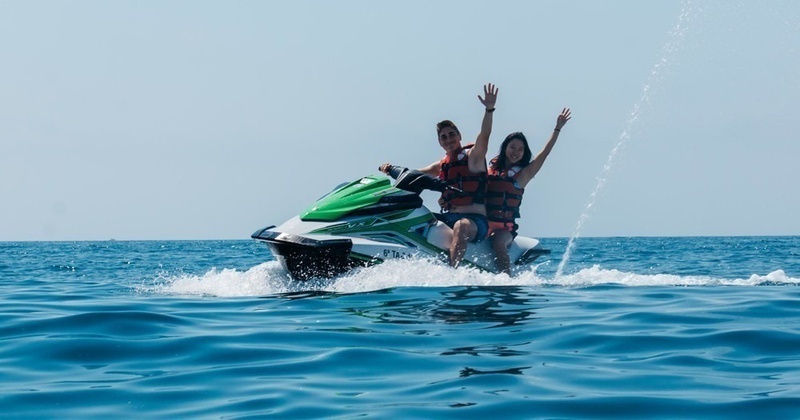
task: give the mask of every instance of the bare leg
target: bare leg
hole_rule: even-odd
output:
[[[499,272],[505,273],[510,275],[510,260],[508,252],[508,247],[513,239],[513,237],[511,233],[505,230],[495,230],[490,234],[491,244],[496,257],[496,265]]]
[[[453,230],[453,238],[450,249],[450,266],[454,267],[458,267],[465,253],[469,241],[474,239],[477,233],[477,226],[470,220],[465,218],[455,222]]]

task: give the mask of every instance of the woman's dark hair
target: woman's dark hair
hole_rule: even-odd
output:
[[[527,166],[530,162],[532,157],[532,153],[527,140],[522,132],[513,132],[505,138],[500,147],[500,151],[498,155],[491,163],[492,168],[499,170],[506,169],[506,156],[505,151],[509,143],[513,140],[518,139],[523,143],[524,149],[523,155],[518,165],[522,167]]]

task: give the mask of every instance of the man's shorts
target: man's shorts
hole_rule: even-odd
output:
[[[475,237],[471,242],[477,243],[485,239],[488,233],[488,220],[486,216],[474,213],[442,213],[439,219],[451,228],[453,228],[456,222],[465,218],[473,222],[477,227],[477,233]]]

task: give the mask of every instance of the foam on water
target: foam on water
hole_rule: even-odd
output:
[[[202,275],[159,273],[152,286],[141,286],[137,288],[137,292],[172,295],[205,295],[223,297],[259,296],[290,292],[291,279],[276,261],[270,261],[244,271],[233,269],[221,269],[213,268]]]
[[[614,269],[603,269],[597,266],[580,270],[574,274],[557,277],[556,282],[561,285],[590,286],[590,285],[617,284],[628,286],[716,286],[720,285],[729,286],[751,286],[785,284],[800,284],[800,279],[788,277],[783,270],[777,270],[765,275],[752,274],[748,279],[726,279],[707,276],[684,276],[669,274],[640,274],[621,271]]]
[[[272,261],[261,264],[245,271],[230,269],[213,269],[202,275],[179,274],[175,275],[162,274],[155,281],[156,286],[139,288],[140,293],[180,296],[254,297],[278,294],[318,291],[338,293],[362,293],[399,287],[508,286],[557,287],[575,288],[614,284],[633,287],[648,286],[750,286],[773,285],[800,285],[800,278],[791,278],[782,270],[776,270],[766,274],[752,274],[749,278],[729,279],[707,276],[685,276],[670,274],[642,274],[602,268],[596,265],[570,274],[548,277],[537,274],[537,266],[513,276],[483,272],[474,269],[462,268],[455,270],[439,262],[424,260],[392,260],[382,264],[357,270],[337,278],[312,280],[304,282],[291,280],[276,261]]]
[[[511,277],[504,274],[499,275],[466,268],[455,270],[435,260],[391,260],[379,265],[354,270],[344,275],[329,279],[315,279],[307,281],[293,281],[276,261],[266,262],[245,271],[230,269],[212,269],[202,275],[181,274],[173,275],[162,273],[155,280],[155,286],[139,287],[138,292],[172,295],[203,295],[227,297],[246,296],[258,296],[309,291],[322,291],[338,293],[361,293],[397,287],[441,287],[474,285],[487,286],[499,286],[541,284],[535,273],[535,267],[530,271],[516,277]]]

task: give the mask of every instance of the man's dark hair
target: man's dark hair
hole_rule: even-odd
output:
[[[460,132],[457,127],[452,121],[448,120],[444,120],[436,124],[437,130],[437,136],[440,134],[443,129],[451,127],[455,129],[455,130],[460,136]]]

